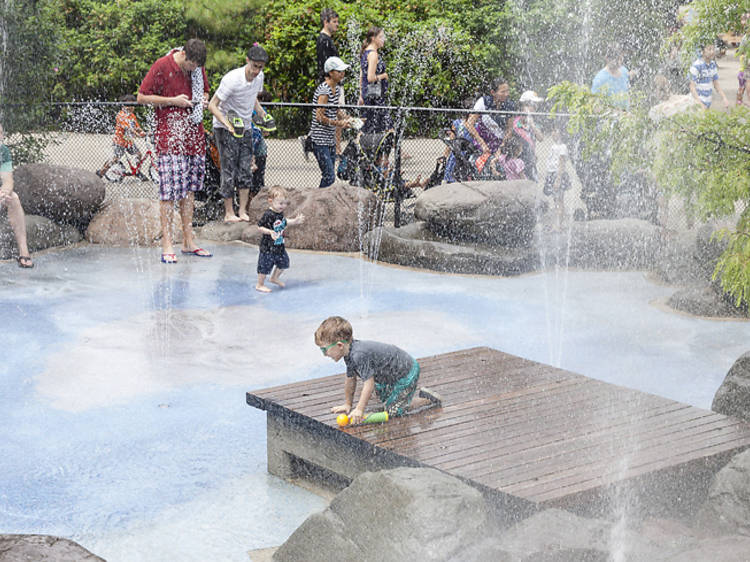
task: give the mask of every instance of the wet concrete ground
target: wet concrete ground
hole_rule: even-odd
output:
[[[0,262],[0,344],[4,350],[0,376],[0,531],[12,533],[50,533],[72,538],[110,562],[144,560],[248,560],[246,551],[279,545],[310,513],[322,509],[326,500],[266,474],[264,414],[245,405],[246,390],[342,372],[343,366],[323,358],[312,340],[315,327],[328,315],[339,314],[352,320],[356,337],[392,342],[420,357],[483,344],[597,378],[707,408],[729,367],[750,343],[750,322],[691,318],[658,306],[674,289],[649,282],[643,272],[605,273],[560,270],[514,278],[473,277],[430,273],[369,263],[355,257],[292,251],[287,288],[265,295],[254,291],[257,248],[241,244],[209,245],[216,255],[210,259],[180,256],[177,266],[159,264],[157,249],[81,247],[35,255],[36,268],[21,271],[14,262]]]

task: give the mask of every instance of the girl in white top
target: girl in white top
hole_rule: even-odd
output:
[[[546,167],[546,176],[543,190],[544,194],[552,196],[558,213],[558,218],[561,223],[565,215],[564,206],[564,192],[570,189],[571,185],[570,179],[566,169],[569,155],[567,146],[561,141],[561,130],[562,124],[555,123],[550,137],[552,141]]]

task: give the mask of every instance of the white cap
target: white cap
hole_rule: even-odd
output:
[[[519,100],[520,103],[530,103],[528,102],[538,103],[544,101],[536,92],[528,90],[528,91],[523,92]]]
[[[330,57],[325,61],[324,68],[324,72],[327,73],[332,70],[343,71],[349,68],[350,66],[342,61],[339,57]]]

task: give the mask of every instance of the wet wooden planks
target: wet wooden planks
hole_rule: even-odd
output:
[[[677,489],[690,473],[702,476],[719,468],[731,455],[750,446],[750,426],[735,419],[659,397],[595,380],[574,373],[484,347],[464,350],[421,359],[420,386],[428,386],[443,395],[444,407],[374,425],[338,429],[329,408],[343,401],[343,374],[247,393],[248,404],[268,411],[268,420],[275,419],[274,433],[284,444],[284,454],[318,463],[349,478],[357,473],[341,470],[345,462],[331,462],[342,455],[380,455],[379,467],[405,465],[434,467],[481,487],[535,506],[568,506],[605,495],[622,483],[636,483],[645,490],[657,480],[672,479],[667,487]],[[308,432],[316,437],[305,445],[295,445],[293,432]],[[324,448],[326,440],[334,443],[335,451],[321,453],[314,448]],[[269,470],[274,471],[271,460],[272,437],[269,424]]]

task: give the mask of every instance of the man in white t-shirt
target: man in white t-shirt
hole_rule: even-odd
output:
[[[256,43],[248,51],[245,65],[225,74],[210,102],[208,108],[213,115],[213,127],[220,158],[221,176],[219,191],[224,200],[225,212],[224,222],[231,223],[250,220],[246,211],[250,190],[253,185],[252,169],[253,157],[252,116],[254,110],[260,118],[264,120],[266,113],[256,98],[263,88],[263,69],[269,58],[265,50]],[[239,194],[239,217],[235,213],[233,203],[235,188]]]

